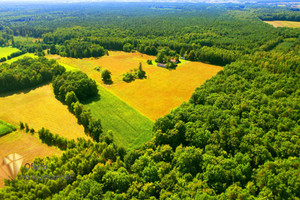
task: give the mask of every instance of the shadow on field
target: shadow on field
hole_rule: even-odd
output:
[[[91,104],[89,103],[95,102],[101,100],[101,97],[99,93],[97,95],[87,100],[83,101],[82,100],[82,104],[86,105],[87,104]]]
[[[31,87],[23,89],[13,91],[2,93],[0,93],[0,97],[6,97],[11,96],[15,94],[26,94],[30,92],[32,90],[34,90],[40,87],[47,85],[51,83],[51,81],[49,82],[43,83],[36,86]]]

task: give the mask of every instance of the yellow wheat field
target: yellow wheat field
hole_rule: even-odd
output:
[[[47,156],[50,156],[55,155],[60,156],[62,152],[57,148],[55,147],[50,147],[45,144],[43,144],[37,137],[37,133],[35,136],[30,134],[25,133],[22,131],[16,131],[11,133],[4,136],[0,137],[0,156],[1,162],[4,157],[13,153],[16,153],[22,156],[23,156],[23,162],[22,167],[26,163],[32,163],[34,158],[37,157],[43,158]],[[4,181],[3,177],[0,176],[0,188],[4,187]]]
[[[292,21],[263,21],[274,26],[275,27],[287,27],[296,28],[300,28],[300,22]]]
[[[0,119],[15,125],[18,126],[20,121],[28,124],[30,128],[34,128],[36,131],[44,127],[48,129],[52,132],[60,135],[66,138],[70,139],[74,139],[80,137],[87,137],[84,133],[84,127],[77,124],[77,120],[75,116],[69,112],[67,106],[63,104],[55,98],[51,85],[45,85],[32,90],[20,92],[19,93],[4,95],[0,96]]]
[[[151,119],[154,120],[167,114],[174,108],[186,101],[188,101],[195,89],[204,83],[208,79],[215,75],[218,71],[222,70],[222,67],[198,62],[186,62],[182,65],[178,66],[176,70],[169,70],[152,65],[149,65],[145,62],[149,59],[154,60],[155,56],[150,56],[139,53],[128,53],[117,51],[110,51],[109,56],[105,56],[97,59],[93,58],[86,58],[82,59],[68,58],[56,56],[48,56],[48,58],[55,58],[59,62],[83,71],[89,75],[90,77],[103,84],[101,78],[101,73],[93,69],[98,66],[100,66],[111,71],[112,75],[113,84],[104,86],[132,106],[144,114]],[[134,68],[137,68],[140,62],[142,62],[144,71],[145,69],[148,79],[139,80],[129,83],[122,81],[123,74]]]

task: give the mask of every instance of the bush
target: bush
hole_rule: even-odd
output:
[[[123,77],[123,81],[127,82],[127,83],[131,82],[135,80],[135,77],[133,73],[128,72],[124,74]]]
[[[101,74],[103,82],[106,84],[111,84],[112,82],[111,76],[111,72],[109,70],[105,69],[104,69]]]
[[[142,79],[146,78],[146,74],[145,76],[146,72],[142,69],[142,65],[140,62],[139,68],[135,68],[134,70],[131,70],[131,72],[126,72],[128,73],[123,74],[123,81],[128,82],[128,83],[134,81],[136,79]]]

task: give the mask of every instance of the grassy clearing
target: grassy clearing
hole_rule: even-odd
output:
[[[19,49],[11,47],[0,47],[0,58],[9,56],[11,54],[15,52],[21,51]]]
[[[81,71],[78,69],[63,63],[59,63],[67,70],[65,71]]]
[[[101,96],[100,100],[84,105],[91,110],[92,114],[95,118],[101,119],[102,124],[104,131],[112,130],[115,142],[120,145],[124,146],[126,148],[133,148],[151,139],[152,135],[151,131],[153,126],[153,122],[149,119],[127,104],[116,96],[110,92],[105,88],[99,84],[99,92]]]
[[[69,112],[68,108],[55,98],[51,85],[46,85],[30,90],[23,90],[16,94],[9,94],[0,96],[0,103],[1,107],[0,114],[0,118],[14,125],[18,126],[20,121],[28,123],[28,125],[36,130],[38,130],[43,127],[47,128],[52,132],[60,135],[69,139],[73,139],[81,137],[88,138],[84,133],[84,128],[78,124],[75,116]]]
[[[28,53],[24,54],[20,56],[16,57],[6,61],[4,62],[10,64],[16,61],[25,57],[29,57],[36,58],[38,57],[32,53]]]
[[[27,37],[19,36],[14,36],[15,43],[16,42],[20,42],[25,43],[23,42],[33,43],[37,41],[42,41],[42,39],[40,38]]]
[[[6,134],[16,130],[16,128],[12,125],[1,120],[0,121],[0,136],[2,136]]]
[[[155,60],[155,56],[150,56],[136,52],[137,53],[128,53],[117,51],[110,51],[108,56],[104,56],[98,59],[92,58],[79,59],[60,57],[62,58],[56,57],[57,61],[81,70],[103,85],[100,72],[94,70],[95,67],[100,66],[111,71],[112,75],[113,85],[104,85],[104,86],[130,105],[151,119],[154,120],[167,114],[174,108],[182,104],[184,101],[188,101],[195,89],[216,74],[218,71],[222,70],[222,67],[198,62],[192,62],[183,60],[176,70],[169,70],[162,68],[156,66],[154,61],[152,66],[145,63],[149,59],[153,61]],[[148,78],[143,80],[137,80],[131,83],[127,83],[122,80],[123,74],[138,66],[141,61]]]
[[[18,153],[18,154],[23,156],[24,157],[23,164],[28,163],[32,163],[33,159],[36,157],[43,157],[55,155],[60,156],[62,152],[58,148],[54,147],[50,147],[45,144],[44,144],[38,139],[36,135],[33,135],[27,134],[21,131],[15,131],[0,138],[0,157],[1,159],[6,156],[12,153]],[[0,176],[0,188],[4,186],[3,177]]]
[[[296,28],[300,28],[300,22],[290,21],[263,21],[274,26],[275,27],[287,27]]]

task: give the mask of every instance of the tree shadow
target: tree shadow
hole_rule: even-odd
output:
[[[15,94],[26,94],[33,90],[37,89],[38,88],[42,87],[51,83],[51,81],[44,83],[38,85],[23,89],[11,91],[2,93],[0,93],[0,97],[6,97],[11,96]]]
[[[113,81],[111,80],[107,80],[103,83],[106,85],[112,85],[113,83]]]
[[[91,104],[89,103],[95,102],[101,100],[101,97],[99,93],[97,95],[88,99],[81,102],[82,104],[86,105],[87,104]]]

